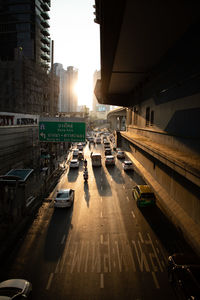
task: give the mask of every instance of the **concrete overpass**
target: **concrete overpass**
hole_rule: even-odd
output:
[[[110,129],[113,130],[120,130],[124,131],[126,128],[126,113],[127,109],[124,107],[120,107],[110,111],[107,115],[107,120],[110,125]]]
[[[154,189],[160,206],[167,216],[181,231],[194,248],[200,253],[200,123],[200,41],[199,37],[200,25],[200,2],[193,0],[189,1],[185,0],[154,1],[136,0],[95,0],[95,22],[100,26],[101,60],[101,80],[96,81],[95,94],[99,103],[127,107],[126,131],[117,132],[118,146],[126,149],[133,161],[135,166],[141,173],[147,183]],[[110,118],[120,118],[120,116],[112,116],[112,111]]]

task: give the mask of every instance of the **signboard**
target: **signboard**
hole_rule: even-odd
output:
[[[59,120],[53,121],[40,120],[39,123],[39,140],[45,142],[81,142],[85,141],[85,122],[60,121],[60,117]]]

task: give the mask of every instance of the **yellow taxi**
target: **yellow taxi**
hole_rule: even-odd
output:
[[[143,207],[155,205],[156,201],[156,198],[150,186],[148,185],[137,185],[133,187],[132,192],[133,196],[136,201],[137,207]]]

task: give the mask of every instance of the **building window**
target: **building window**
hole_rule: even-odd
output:
[[[146,126],[149,126],[150,118],[150,107],[147,107],[146,110]]]
[[[154,124],[154,111],[152,109],[150,117],[150,125],[153,126]]]

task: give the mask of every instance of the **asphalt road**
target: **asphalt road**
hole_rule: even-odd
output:
[[[133,185],[144,183],[142,178],[135,171],[126,173],[122,170],[122,160],[117,159],[114,167],[105,167],[103,151],[103,144],[89,147],[87,145],[83,151],[88,161],[89,179],[88,184],[83,183],[83,161],[78,170],[66,170],[55,189],[49,196],[48,201],[44,201],[34,221],[23,238],[8,256],[0,272],[1,280],[9,278],[24,278],[33,283],[33,299],[55,299],[59,300],[74,299],[136,299],[176,299],[167,277],[167,258],[169,254],[185,249],[185,245],[162,213],[158,207],[139,210],[132,196],[131,191]],[[66,209],[54,209],[53,201],[56,191],[61,188],[75,188],[75,199],[73,207]],[[102,167],[92,168],[90,158],[90,151],[101,152],[103,156]]]

